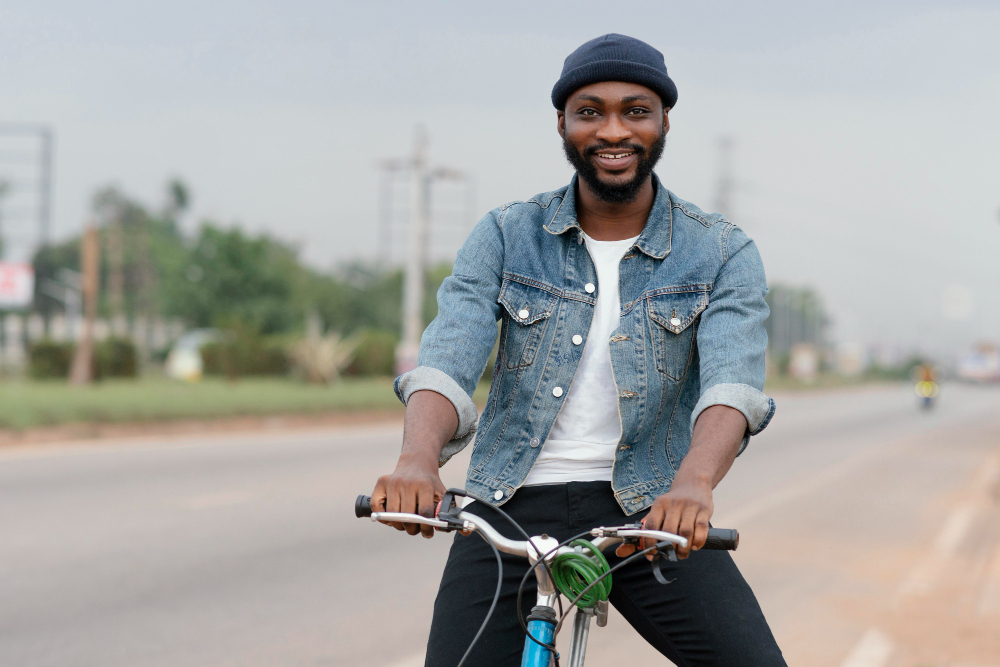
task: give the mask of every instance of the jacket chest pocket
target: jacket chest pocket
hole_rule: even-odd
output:
[[[504,278],[498,300],[507,313],[504,319],[500,352],[508,369],[512,369],[527,366],[533,363],[548,320],[558,305],[558,296],[541,288]]]
[[[708,304],[708,291],[693,291],[663,294],[647,297],[647,305],[657,370],[672,379],[677,380],[681,378],[691,359],[697,319]]]

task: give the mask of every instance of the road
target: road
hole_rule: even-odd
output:
[[[449,540],[444,535],[425,541],[352,517],[352,500],[395,462],[402,425],[393,422],[367,427],[161,439],[150,438],[0,449],[0,666],[211,667],[258,665],[371,665],[418,667],[431,606]],[[774,423],[751,443],[717,491],[715,524],[740,528],[743,542],[735,557],[759,599],[790,665],[864,667],[1000,665],[1000,388],[945,386],[939,405],[929,414],[918,413],[910,387],[892,387],[779,395]],[[608,627],[592,631],[588,665],[619,664],[626,657],[666,665],[614,614]],[[461,486],[466,458],[444,468],[445,484]]]

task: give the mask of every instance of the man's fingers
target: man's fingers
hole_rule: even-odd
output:
[[[699,513],[695,522],[695,529],[693,539],[691,546],[692,550],[698,550],[703,547],[707,539],[709,527],[709,512],[703,511]]]
[[[663,518],[663,509],[661,503],[654,503],[646,517],[641,522],[644,529],[651,530],[660,530],[660,526]],[[654,546],[656,542],[648,538],[640,538],[640,549],[645,549]],[[647,554],[648,559],[652,559],[652,554]]]
[[[396,485],[391,489],[387,506],[393,508],[386,510],[392,512],[405,512],[405,499],[404,490],[400,485]],[[406,529],[405,525],[397,520],[389,524],[394,528],[401,531]]]
[[[699,507],[692,503],[686,503],[680,511],[676,534],[680,535],[688,540],[688,547],[677,547],[677,554],[679,558],[686,558],[689,554],[694,541],[695,531],[695,523],[698,516]]]
[[[410,513],[417,513],[418,505],[418,488],[414,485],[407,485],[401,489],[400,500],[401,512]],[[415,535],[421,532],[421,524],[411,523],[402,523],[403,528],[408,535]]]
[[[381,486],[382,506],[382,511],[387,512],[392,512],[397,511],[398,499],[392,480],[382,476],[379,480],[377,487]],[[398,527],[395,522],[380,520],[381,523],[391,527]],[[372,505],[375,506],[376,496],[373,495]]]
[[[681,508],[677,502],[668,500],[665,504],[663,517],[659,530],[670,533],[678,534],[679,527],[681,516]],[[646,555],[651,560],[653,557],[653,553]]]
[[[370,497],[370,506],[373,511],[385,511],[386,493],[386,483],[384,475],[378,479]]]
[[[420,475],[404,477],[395,473],[379,478],[372,496],[372,508],[389,513],[418,514],[429,518],[433,516],[437,503],[444,495],[445,489],[436,475]],[[380,521],[385,524],[411,535],[422,534],[426,537],[433,536],[434,531],[433,527],[409,521]]]
[[[417,513],[425,517],[432,519],[437,502],[435,490],[432,485],[428,483],[419,488],[417,494]],[[419,529],[420,533],[426,538],[433,538],[435,530],[432,526],[420,524]]]

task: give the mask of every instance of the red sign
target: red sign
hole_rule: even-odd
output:
[[[0,309],[8,309],[25,308],[31,305],[33,298],[35,276],[33,266],[26,262],[6,262],[0,261]]]

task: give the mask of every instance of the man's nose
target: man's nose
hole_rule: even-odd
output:
[[[599,129],[596,137],[608,143],[614,144],[622,142],[631,137],[631,133],[623,121],[622,117],[617,114],[608,114],[604,122]]]

